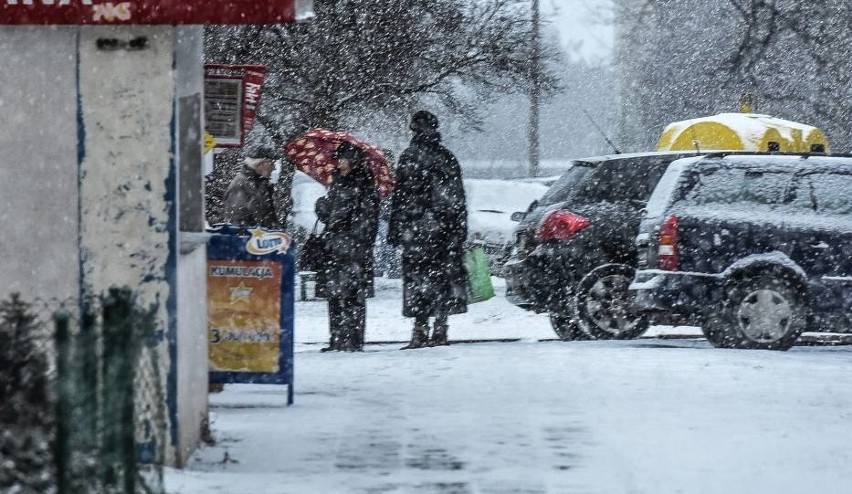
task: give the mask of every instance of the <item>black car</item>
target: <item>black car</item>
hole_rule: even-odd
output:
[[[643,209],[656,184],[672,161],[697,154],[668,152],[614,155],[576,160],[565,174],[551,186],[542,198],[532,204],[527,212],[519,214],[512,253],[503,270],[507,283],[507,298],[517,305],[540,312],[549,312],[552,326],[562,340],[595,338],[604,339],[632,338],[643,333],[649,327],[644,317],[629,312],[628,287],[634,276],[637,254],[634,243]]]
[[[673,162],[652,196],[636,242],[640,250],[639,269],[631,288],[635,296],[634,307],[660,323],[669,324],[687,321],[701,326],[708,340],[718,347],[789,349],[803,331],[849,331],[852,311],[852,158],[799,155],[713,155]]]

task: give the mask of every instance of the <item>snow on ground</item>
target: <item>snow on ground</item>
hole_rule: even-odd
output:
[[[852,483],[852,451],[852,347],[797,347],[784,353],[713,349],[704,339],[646,339],[616,342],[578,342],[538,341],[553,338],[546,317],[515,308],[500,297],[471,306],[468,314],[451,317],[450,339],[516,338],[520,341],[465,344],[401,352],[396,344],[370,344],[363,354],[322,354],[317,351],[326,337],[325,303],[313,301],[296,303],[296,403],[285,408],[286,390],[281,386],[228,385],[223,393],[211,395],[211,423],[218,444],[198,450],[185,469],[167,471],[167,491],[174,494],[393,493],[762,493],[845,492]],[[368,307],[368,342],[406,340],[411,322],[400,317],[399,281],[382,279]],[[683,332],[684,328],[655,328],[655,332]]]

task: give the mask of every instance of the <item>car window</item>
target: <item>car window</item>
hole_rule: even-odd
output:
[[[739,168],[719,168],[699,171],[691,188],[685,195],[684,202],[691,205],[748,203],[754,205],[778,206],[786,202],[791,181],[792,173],[785,171],[762,171]]]
[[[645,166],[635,167],[633,170],[633,183],[635,186],[630,188],[627,194],[627,198],[644,202],[648,201],[653,191],[667,168],[668,163],[653,163]]]
[[[805,208],[815,210],[818,214],[837,215],[852,215],[852,175],[844,174],[823,174],[812,174],[802,177],[797,184],[793,204],[799,208]]]
[[[577,190],[577,185],[593,170],[593,166],[589,164],[576,163],[555,182],[549,188],[540,201],[540,205],[547,206],[565,201]]]
[[[639,161],[616,161],[603,163],[588,177],[581,187],[577,195],[578,202],[613,202],[627,200],[647,201],[660,178],[666,169],[666,163],[651,163]]]

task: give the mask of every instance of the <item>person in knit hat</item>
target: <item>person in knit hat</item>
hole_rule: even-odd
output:
[[[401,155],[395,171],[396,184],[391,201],[388,243],[402,248],[403,316],[414,318],[411,340],[403,349],[412,349],[427,346],[442,346],[448,344],[448,316],[467,312],[466,274],[464,266],[464,245],[467,238],[467,209],[460,165],[456,158],[441,142],[438,118],[430,112],[421,109],[412,116],[409,127],[413,134],[410,145]],[[430,336],[430,317],[435,321]]]
[[[275,168],[274,162],[281,157],[274,148],[268,145],[260,144],[248,144],[244,151],[245,157],[242,168],[230,183],[224,197],[224,218],[227,223],[239,226],[259,226],[271,229],[282,229],[281,225],[277,218],[273,198],[273,187],[269,179]]]

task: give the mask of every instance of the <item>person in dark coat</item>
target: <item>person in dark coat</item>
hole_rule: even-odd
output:
[[[323,292],[328,301],[329,311],[330,345],[321,351],[359,351],[363,349],[366,318],[366,300],[372,284],[373,254],[378,224],[379,200],[373,176],[364,159],[364,151],[353,144],[342,142],[335,151],[334,158],[339,161],[328,194],[316,201],[316,214],[325,226],[324,233],[326,252],[328,260],[317,281],[323,284]]]
[[[242,168],[230,183],[224,197],[224,220],[228,223],[240,226],[259,226],[271,229],[281,229],[282,225],[278,220],[273,199],[273,187],[269,179],[275,167],[274,161],[279,158],[273,147],[261,145],[248,145],[245,150],[245,158]]]
[[[467,236],[467,219],[466,202],[460,166],[454,155],[442,145],[436,116],[426,111],[419,111],[413,115],[409,128],[414,132],[410,145],[401,155],[396,170],[396,183],[392,198],[388,242],[402,248],[403,315],[415,319],[410,343],[402,349],[448,345],[448,315],[467,312],[466,272],[464,266],[464,246]],[[429,339],[429,317],[434,317],[433,332]]]

